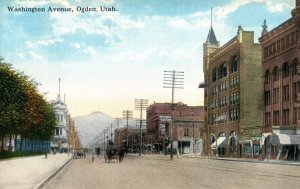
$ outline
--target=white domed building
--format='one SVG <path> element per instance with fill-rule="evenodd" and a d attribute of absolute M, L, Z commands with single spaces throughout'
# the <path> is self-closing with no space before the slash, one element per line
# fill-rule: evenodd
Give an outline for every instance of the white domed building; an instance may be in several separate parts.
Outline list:
<path fill-rule="evenodd" d="M 68 152 L 69 150 L 69 143 L 68 139 L 69 131 L 67 123 L 67 118 L 69 114 L 68 111 L 67 107 L 63 100 L 62 101 L 61 97 L 60 93 L 59 93 L 56 100 L 50 101 L 50 104 L 53 106 L 56 119 L 56 127 L 54 131 L 54 135 L 52 137 L 50 141 L 50 146 L 52 151 L 61 152 Z"/>

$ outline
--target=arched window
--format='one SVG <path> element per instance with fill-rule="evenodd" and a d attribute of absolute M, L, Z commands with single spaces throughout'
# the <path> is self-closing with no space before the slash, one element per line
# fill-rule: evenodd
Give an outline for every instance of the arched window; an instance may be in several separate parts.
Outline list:
<path fill-rule="evenodd" d="M 273 72 L 273 81 L 277 81 L 279 78 L 278 67 L 276 67 L 278 66 L 274 67 Z"/>
<path fill-rule="evenodd" d="M 238 63 L 237 56 L 234 56 L 231 62 L 231 72 L 235 72 L 238 71 Z"/>
<path fill-rule="evenodd" d="M 265 73 L 264 78 L 265 85 L 266 84 L 270 83 L 270 73 L 268 69 Z"/>
<path fill-rule="evenodd" d="M 282 67 L 282 77 L 285 78 L 289 76 L 289 67 L 287 62 L 285 62 Z"/>
<path fill-rule="evenodd" d="M 220 66 L 219 71 L 220 78 L 226 77 L 227 75 L 227 65 L 224 63 Z"/>
<path fill-rule="evenodd" d="M 300 74 L 300 65 L 298 57 L 297 59 L 296 57 L 293 61 L 292 65 L 291 65 L 293 68 L 293 73 L 296 74 Z"/>
<path fill-rule="evenodd" d="M 217 73 L 216 68 L 213 68 L 212 73 L 212 82 L 215 82 L 217 79 Z"/>

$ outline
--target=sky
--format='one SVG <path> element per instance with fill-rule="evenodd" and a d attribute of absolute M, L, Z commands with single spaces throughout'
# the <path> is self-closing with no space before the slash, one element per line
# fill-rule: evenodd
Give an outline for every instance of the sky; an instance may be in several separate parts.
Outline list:
<path fill-rule="evenodd" d="M 255 40 L 257 44 L 262 30 L 261 26 L 266 18 L 269 31 L 270 30 L 291 17 L 291 11 L 295 5 L 295 0 L 152 0 L 0 0 L 0 55 L 15 68 L 23 72 L 40 83 L 39 91 L 44 94 L 47 101 L 56 99 L 58 92 L 58 81 L 61 77 L 61 95 L 66 94 L 66 103 L 72 116 L 86 115 L 96 111 L 100 111 L 113 117 L 122 117 L 122 110 L 133 110 L 134 117 L 139 117 L 139 112 L 134 110 L 134 103 L 135 99 L 148 99 L 149 104 L 156 102 L 171 102 L 171 89 L 163 88 L 164 70 L 169 71 L 174 70 L 184 72 L 184 89 L 175 90 L 175 102 L 182 102 L 190 106 L 199 106 L 204 104 L 204 90 L 198 88 L 199 83 L 204 81 L 203 66 L 203 44 L 206 39 L 211 23 L 211 7 L 213 7 L 212 24 L 218 41 L 222 45 L 235 36 L 239 24 L 246 30 L 255 32 Z M 45 8 L 46 12 L 28 12 L 8 11 L 8 7 L 34 7 Z M 78 7 L 100 8 L 99 7 L 114 7 L 117 11 L 95 12 L 85 12 L 77 11 Z M 48 7 L 57 8 L 72 8 L 73 12 L 47 12 Z"/>

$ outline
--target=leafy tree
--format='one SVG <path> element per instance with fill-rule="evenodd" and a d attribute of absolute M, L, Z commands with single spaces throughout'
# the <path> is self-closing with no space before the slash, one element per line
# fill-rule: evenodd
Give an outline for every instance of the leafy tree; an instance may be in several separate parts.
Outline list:
<path fill-rule="evenodd" d="M 0 133 L 2 140 L 5 136 L 15 134 L 18 125 L 20 121 L 20 118 L 24 111 L 27 102 L 27 98 L 26 93 L 23 89 L 23 85 L 25 81 L 23 77 L 19 73 L 12 69 L 10 65 L 4 62 L 4 59 L 0 57 L 0 115 Z M 2 143 L 2 150 L 3 148 L 3 141 Z"/>
<path fill-rule="evenodd" d="M 44 99 L 42 95 L 40 95 L 37 89 L 37 84 L 34 80 L 30 80 L 30 78 L 22 73 L 19 72 L 12 68 L 9 64 L 5 63 L 3 58 L 0 57 L 0 127 L 0 137 L 2 138 L 13 135 L 20 135 L 25 138 L 36 140 L 47 140 L 52 136 L 55 125 L 55 116 L 52 107 Z M 2 151 L 3 149 L 3 141 L 2 143 Z"/>

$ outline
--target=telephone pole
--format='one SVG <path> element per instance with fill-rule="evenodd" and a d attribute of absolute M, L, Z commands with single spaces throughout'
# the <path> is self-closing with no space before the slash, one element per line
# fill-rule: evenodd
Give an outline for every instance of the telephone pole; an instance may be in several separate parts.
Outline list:
<path fill-rule="evenodd" d="M 128 139 L 129 141 L 128 136 L 128 128 L 129 130 L 128 126 L 129 128 L 128 121 L 130 119 L 132 119 L 133 115 L 132 111 L 128 110 L 124 110 L 123 113 L 123 118 L 127 119 L 126 120 L 126 128 L 127 126 L 126 133 L 126 152 L 128 148 L 129 143 L 128 145 Z"/>
<path fill-rule="evenodd" d="M 174 114 L 175 110 L 174 99 L 174 95 L 175 89 L 183 89 L 184 81 L 183 83 L 184 76 L 184 72 L 178 71 L 172 70 L 174 71 L 164 71 L 164 83 L 163 88 L 171 88 L 172 90 L 172 97 L 171 104 L 172 102 L 171 109 L 172 113 L 171 118 L 170 137 L 171 141 L 171 150 L 170 159 L 173 160 L 173 141 L 174 136 L 173 136 L 175 132 L 173 132 L 174 122 Z"/>
<path fill-rule="evenodd" d="M 139 119 L 140 123 L 140 143 L 139 152 L 139 156 L 141 156 L 142 140 L 142 110 L 146 110 L 146 109 L 148 106 L 148 99 L 135 99 L 135 110 L 140 110 L 140 121 Z"/>

